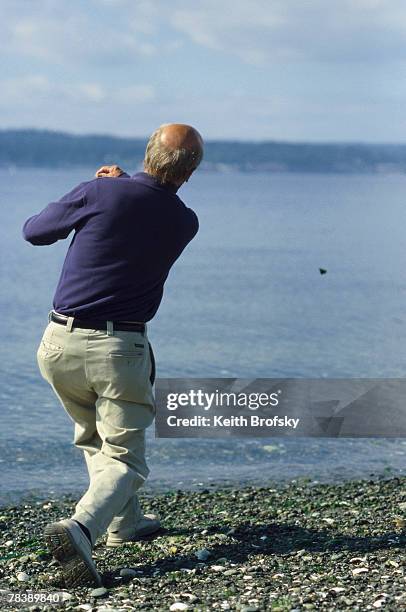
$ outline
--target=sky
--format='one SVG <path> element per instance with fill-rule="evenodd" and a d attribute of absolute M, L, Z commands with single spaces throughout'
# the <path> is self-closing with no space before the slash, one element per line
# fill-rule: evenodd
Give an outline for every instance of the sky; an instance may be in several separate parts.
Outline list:
<path fill-rule="evenodd" d="M 269 140 L 320 142 L 406 142 L 406 4 L 403 0 L 70 0 L 1 0 L 2 18 L 0 25 L 0 128 L 38 128 L 74 132 L 146 137 L 161 123 L 178 122 L 194 124 L 206 139 Z"/>

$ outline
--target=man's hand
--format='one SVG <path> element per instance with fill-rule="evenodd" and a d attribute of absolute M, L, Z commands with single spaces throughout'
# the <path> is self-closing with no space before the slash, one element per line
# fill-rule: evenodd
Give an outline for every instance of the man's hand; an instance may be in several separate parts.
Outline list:
<path fill-rule="evenodd" d="M 117 165 L 112 165 L 108 166 L 103 166 L 97 170 L 96 174 L 95 175 L 96 178 L 115 177 L 120 177 L 125 172 Z"/>

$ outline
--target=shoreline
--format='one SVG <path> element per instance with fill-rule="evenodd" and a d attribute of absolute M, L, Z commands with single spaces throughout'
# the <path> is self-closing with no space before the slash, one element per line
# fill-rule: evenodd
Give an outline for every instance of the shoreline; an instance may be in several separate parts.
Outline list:
<path fill-rule="evenodd" d="M 168 610 L 178 601 L 178 610 L 277 610 L 338 609 L 364 610 L 382 607 L 388 610 L 406 609 L 406 593 L 404 587 L 406 528 L 406 476 L 386 479 L 363 480 L 324 484 L 300 481 L 269 486 L 235 486 L 153 494 L 140 492 L 143 511 L 160 514 L 165 529 L 155 537 L 115 549 L 104 548 L 105 537 L 99 539 L 94 554 L 107 591 L 98 597 L 92 596 L 93 587 L 64 589 L 58 576 L 58 566 L 49 558 L 42 541 L 42 530 L 46 523 L 69 516 L 78 498 L 69 496 L 0 507 L 0 598 L 2 610 L 46 610 L 47 606 L 28 603 L 24 609 L 4 602 L 7 591 L 64 591 L 66 600 L 56 609 L 77 610 Z M 120 569 L 132 570 L 120 577 Z"/>
<path fill-rule="evenodd" d="M 251 486 L 258 488 L 282 488 L 290 484 L 306 485 L 310 486 L 319 485 L 339 485 L 357 481 L 376 482 L 398 478 L 405 479 L 406 475 L 405 469 L 391 466 L 359 471 L 349 469 L 345 466 L 338 469 L 331 465 L 329 474 L 325 471 L 320 473 L 314 465 L 308 465 L 308 470 L 302 472 L 297 469 L 297 464 L 292 468 L 290 467 L 281 474 L 279 464 L 273 467 L 278 472 L 277 476 L 266 476 L 262 470 L 265 466 L 260 464 L 255 467 L 255 473 L 252 468 L 248 471 L 242 466 L 238 479 L 234 474 L 224 474 L 222 478 L 208 475 L 204 465 L 200 465 L 200 472 L 194 477 L 183 476 L 182 480 L 175 480 L 166 473 L 158 479 L 154 474 L 162 472 L 162 466 L 152 466 L 150 475 L 140 492 L 144 497 L 154 497 L 172 493 L 179 490 L 186 493 L 197 493 L 204 489 L 215 490 L 243 489 Z M 77 468 L 79 482 L 74 487 L 68 484 L 55 490 L 52 485 L 48 488 L 39 485 L 23 492 L 21 488 L 13 490 L 9 489 L 0 494 L 0 513 L 2 507 L 13 507 L 24 504 L 34 504 L 52 499 L 59 500 L 66 498 L 79 499 L 87 489 L 88 483 L 88 476 L 81 462 Z M 266 445 L 267 453 L 274 453 L 276 447 L 272 445 Z M 290 473 L 296 468 L 298 473 Z M 312 478 L 309 474 L 310 469 L 313 473 Z M 228 466 L 225 466 L 225 473 Z"/>

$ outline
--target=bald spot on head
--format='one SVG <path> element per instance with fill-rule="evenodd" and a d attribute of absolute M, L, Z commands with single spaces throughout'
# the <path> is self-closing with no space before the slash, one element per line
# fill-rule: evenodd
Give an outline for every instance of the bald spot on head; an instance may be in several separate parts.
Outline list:
<path fill-rule="evenodd" d="M 197 130 L 191 126 L 184 124 L 175 124 L 168 124 L 161 126 L 161 130 L 160 139 L 162 144 L 169 149 L 178 149 L 182 148 L 194 151 L 203 149 L 203 139 Z"/>
<path fill-rule="evenodd" d="M 147 144 L 144 160 L 144 170 L 163 184 L 170 183 L 179 187 L 188 180 L 201 162 L 203 155 L 203 139 L 197 130 L 190 125 L 173 123 L 171 124 L 164 124 L 154 131 Z"/>

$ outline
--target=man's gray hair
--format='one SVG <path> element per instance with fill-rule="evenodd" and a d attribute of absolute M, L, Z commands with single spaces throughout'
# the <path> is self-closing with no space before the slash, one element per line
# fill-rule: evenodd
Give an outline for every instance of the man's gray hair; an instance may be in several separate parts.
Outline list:
<path fill-rule="evenodd" d="M 162 125 L 156 130 L 152 134 L 147 145 L 144 160 L 144 167 L 145 171 L 154 176 L 162 183 L 176 183 L 181 181 L 193 170 L 197 168 L 201 161 L 203 156 L 203 151 L 201 146 L 194 149 L 184 148 L 167 148 L 161 141 L 161 135 L 166 125 Z"/>

